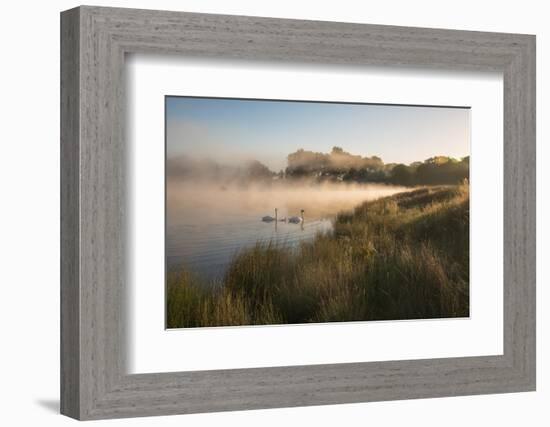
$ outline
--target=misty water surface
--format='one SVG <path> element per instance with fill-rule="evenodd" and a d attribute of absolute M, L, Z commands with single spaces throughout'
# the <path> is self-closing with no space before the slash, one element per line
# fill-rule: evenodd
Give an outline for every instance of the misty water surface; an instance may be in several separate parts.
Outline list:
<path fill-rule="evenodd" d="M 221 185 L 187 184 L 168 185 L 167 198 L 167 225 L 166 245 L 168 270 L 181 266 L 208 279 L 221 278 L 233 257 L 241 250 L 253 246 L 258 242 L 271 242 L 288 245 L 289 250 L 301 241 L 312 239 L 318 233 L 323 233 L 332 230 L 332 220 L 338 212 L 352 209 L 362 202 L 402 191 L 403 188 L 384 185 L 349 186 L 344 184 L 335 184 L 311 187 L 307 186 L 256 188 L 225 187 Z M 299 216 L 301 208 L 305 210 L 303 225 L 280 222 L 265 223 L 260 220 L 265 215 L 274 216 L 274 208 L 278 208 L 278 218 Z"/>

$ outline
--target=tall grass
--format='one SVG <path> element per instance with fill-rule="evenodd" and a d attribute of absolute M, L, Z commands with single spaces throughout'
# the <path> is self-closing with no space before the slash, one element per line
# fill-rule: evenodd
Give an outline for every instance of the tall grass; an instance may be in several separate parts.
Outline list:
<path fill-rule="evenodd" d="M 349 213 L 341 213 L 335 218 L 333 230 L 293 249 L 271 243 L 258 245 L 238 253 L 221 281 L 208 283 L 184 270 L 169 272 L 167 287 L 167 324 L 168 328 L 187 327 L 271 324 L 460 317 L 469 316 L 469 193 L 467 185 L 423 188 L 362 204 Z"/>

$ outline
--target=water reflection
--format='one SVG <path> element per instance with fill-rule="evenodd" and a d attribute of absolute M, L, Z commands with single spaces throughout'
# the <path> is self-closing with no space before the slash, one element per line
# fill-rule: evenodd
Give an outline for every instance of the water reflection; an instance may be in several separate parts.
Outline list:
<path fill-rule="evenodd" d="M 338 185 L 308 186 L 293 186 L 262 188 L 230 188 L 212 185 L 173 184 L 167 186 L 167 225 L 166 246 L 167 266 L 170 270 L 182 266 L 209 279 L 221 277 L 237 252 L 254 245 L 258 242 L 266 243 L 270 242 L 293 248 L 302 241 L 313 239 L 317 233 L 326 233 L 332 229 L 332 220 L 338 212 L 352 209 L 362 202 L 402 191 L 403 188 L 383 185 L 353 186 Z"/>

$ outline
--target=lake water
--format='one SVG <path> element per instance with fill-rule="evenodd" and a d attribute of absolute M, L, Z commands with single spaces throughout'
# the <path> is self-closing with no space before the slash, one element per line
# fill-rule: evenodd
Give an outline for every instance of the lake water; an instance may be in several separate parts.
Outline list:
<path fill-rule="evenodd" d="M 352 186 L 337 184 L 311 187 L 307 186 L 260 188 L 227 188 L 217 185 L 186 185 L 170 183 L 167 188 L 167 220 L 166 241 L 167 267 L 171 269 L 182 266 L 208 279 L 213 279 L 222 277 L 232 259 L 241 250 L 254 246 L 257 242 L 285 244 L 290 248 L 297 246 L 299 242 L 313 239 L 317 233 L 324 233 L 332 229 L 332 221 L 338 212 L 352 209 L 363 202 L 403 191 L 403 188 L 384 185 Z M 262 217 L 267 215 L 274 216 L 274 208 L 278 208 L 278 218 L 300 216 L 300 210 L 304 209 L 304 222 L 300 224 L 280 222 L 262 222 Z"/>

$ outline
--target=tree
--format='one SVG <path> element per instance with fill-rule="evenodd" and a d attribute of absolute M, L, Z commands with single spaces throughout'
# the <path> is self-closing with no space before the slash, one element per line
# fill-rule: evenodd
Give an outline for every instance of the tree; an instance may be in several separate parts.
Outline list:
<path fill-rule="evenodd" d="M 398 164 L 392 169 L 391 174 L 391 180 L 394 184 L 403 185 L 410 185 L 414 184 L 414 170 L 410 167 L 403 164 Z"/>
<path fill-rule="evenodd" d="M 262 179 L 271 179 L 274 174 L 269 168 L 257 160 L 253 160 L 248 164 L 247 171 L 248 178 L 255 180 Z"/>

